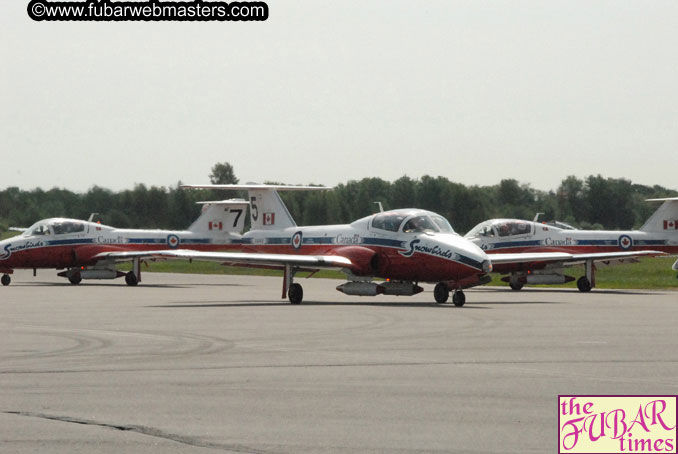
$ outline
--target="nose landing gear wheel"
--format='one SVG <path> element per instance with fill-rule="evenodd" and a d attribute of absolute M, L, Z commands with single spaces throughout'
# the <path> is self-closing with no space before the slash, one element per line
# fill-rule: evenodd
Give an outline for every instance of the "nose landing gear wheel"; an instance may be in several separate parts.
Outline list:
<path fill-rule="evenodd" d="M 75 285 L 79 284 L 82 280 L 80 273 L 75 273 L 68 277 L 68 278 L 71 284 Z"/>
<path fill-rule="evenodd" d="M 11 281 L 11 277 L 7 274 L 4 274 L 0 280 L 3 286 L 7 286 L 9 285 Z"/>
<path fill-rule="evenodd" d="M 453 304 L 458 307 L 462 307 L 465 303 L 465 295 L 462 290 L 458 290 L 454 292 L 453 297 Z"/>
<path fill-rule="evenodd" d="M 511 289 L 515 291 L 519 291 L 523 288 L 524 284 L 520 283 L 509 283 Z"/>
<path fill-rule="evenodd" d="M 291 304 L 300 304 L 303 299 L 303 287 L 299 284 L 295 283 L 290 286 L 288 293 L 288 297 Z"/>
<path fill-rule="evenodd" d="M 577 286 L 580 292 L 587 292 L 591 291 L 592 287 L 591 284 L 588 279 L 584 276 L 581 276 L 577 281 Z"/>
<path fill-rule="evenodd" d="M 434 295 L 435 301 L 439 304 L 443 304 L 448 300 L 449 296 L 449 289 L 447 284 L 441 282 L 437 284 L 434 288 Z"/>
<path fill-rule="evenodd" d="M 135 275 L 132 271 L 129 271 L 125 276 L 125 281 L 128 286 L 135 286 L 139 283 Z"/>

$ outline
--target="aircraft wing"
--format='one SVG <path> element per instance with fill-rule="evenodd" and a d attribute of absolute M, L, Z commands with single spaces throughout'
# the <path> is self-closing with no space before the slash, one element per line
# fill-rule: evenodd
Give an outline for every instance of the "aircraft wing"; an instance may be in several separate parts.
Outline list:
<path fill-rule="evenodd" d="M 525 253 L 489 254 L 490 258 L 493 265 L 541 263 L 546 262 L 561 262 L 566 266 L 572 266 L 584 263 L 589 260 L 596 262 L 621 262 L 645 256 L 652 256 L 665 255 L 665 253 L 658 251 L 625 251 L 622 252 L 584 253 L 544 252 Z"/>
<path fill-rule="evenodd" d="M 94 257 L 104 260 L 127 261 L 137 258 L 142 259 L 176 259 L 210 261 L 231 265 L 252 265 L 281 267 L 287 265 L 314 268 L 332 268 L 339 269 L 353 266 L 351 260 L 345 257 L 332 255 L 310 255 L 276 254 L 236 252 L 208 252 L 182 249 L 174 250 L 138 251 L 120 251 L 102 252 Z"/>
<path fill-rule="evenodd" d="M 602 262 L 606 265 L 617 264 L 632 261 L 635 259 L 642 257 L 652 257 L 662 255 L 667 255 L 663 252 L 649 250 L 651 251 L 636 251 L 614 252 L 595 253 L 577 254 L 573 254 L 573 260 L 567 262 L 566 265 L 570 266 L 582 264 L 588 260 L 592 260 L 595 262 Z"/>
<path fill-rule="evenodd" d="M 573 254 L 557 252 L 537 252 L 533 253 L 508 253 L 488 254 L 493 265 L 511 264 L 520 263 L 552 262 L 571 260 L 573 258 Z"/>

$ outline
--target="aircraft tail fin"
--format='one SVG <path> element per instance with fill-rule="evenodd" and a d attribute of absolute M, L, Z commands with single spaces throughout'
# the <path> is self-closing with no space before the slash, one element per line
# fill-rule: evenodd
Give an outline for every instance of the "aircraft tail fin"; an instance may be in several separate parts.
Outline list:
<path fill-rule="evenodd" d="M 277 191 L 290 191 L 327 190 L 332 188 L 317 186 L 292 186 L 278 185 L 252 184 L 236 185 L 229 184 L 225 185 L 181 185 L 182 188 L 218 189 L 231 190 L 247 190 L 248 194 L 250 209 L 251 230 L 277 230 L 296 226 L 295 222 L 279 195 Z"/>
<path fill-rule="evenodd" d="M 236 233 L 243 233 L 246 210 L 249 203 L 242 199 L 230 199 L 221 201 L 211 201 L 197 202 L 203 205 L 201 215 L 191 225 L 188 229 L 189 231 L 213 235 L 217 236 L 221 234 Z"/>
<path fill-rule="evenodd" d="M 660 201 L 664 203 L 652 214 L 640 229 L 642 231 L 655 232 L 674 233 L 678 234 L 678 197 L 673 198 L 649 199 L 646 201 Z"/>

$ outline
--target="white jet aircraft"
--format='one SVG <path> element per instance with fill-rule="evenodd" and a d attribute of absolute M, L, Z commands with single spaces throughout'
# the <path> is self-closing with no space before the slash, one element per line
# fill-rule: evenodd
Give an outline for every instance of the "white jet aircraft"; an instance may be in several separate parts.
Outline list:
<path fill-rule="evenodd" d="M 652 202 L 663 202 L 639 230 L 623 231 L 577 230 L 563 224 L 555 225 L 515 219 L 494 219 L 479 223 L 464 236 L 486 251 L 494 264 L 494 272 L 508 275 L 501 279 L 508 283 L 513 290 L 520 290 L 525 284 L 561 284 L 576 279 L 564 274 L 563 268 L 580 264 L 585 264 L 586 274 L 577 280 L 577 288 L 584 293 L 595 287 L 595 266 L 637 262 L 638 257 L 671 254 L 678 254 L 678 198 L 648 199 Z M 562 259 L 549 262 L 536 262 L 500 263 L 502 257 L 539 252 L 545 253 L 562 254 Z M 678 260 L 672 266 L 678 272 Z"/>

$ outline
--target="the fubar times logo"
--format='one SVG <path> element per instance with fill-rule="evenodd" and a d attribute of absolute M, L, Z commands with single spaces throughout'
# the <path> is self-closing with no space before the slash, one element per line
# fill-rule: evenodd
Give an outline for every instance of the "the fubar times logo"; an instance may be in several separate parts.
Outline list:
<path fill-rule="evenodd" d="M 640 453 L 676 453 L 677 441 L 676 421 L 678 396 L 672 395 L 644 396 L 558 395 L 558 453 L 597 454 Z"/>

